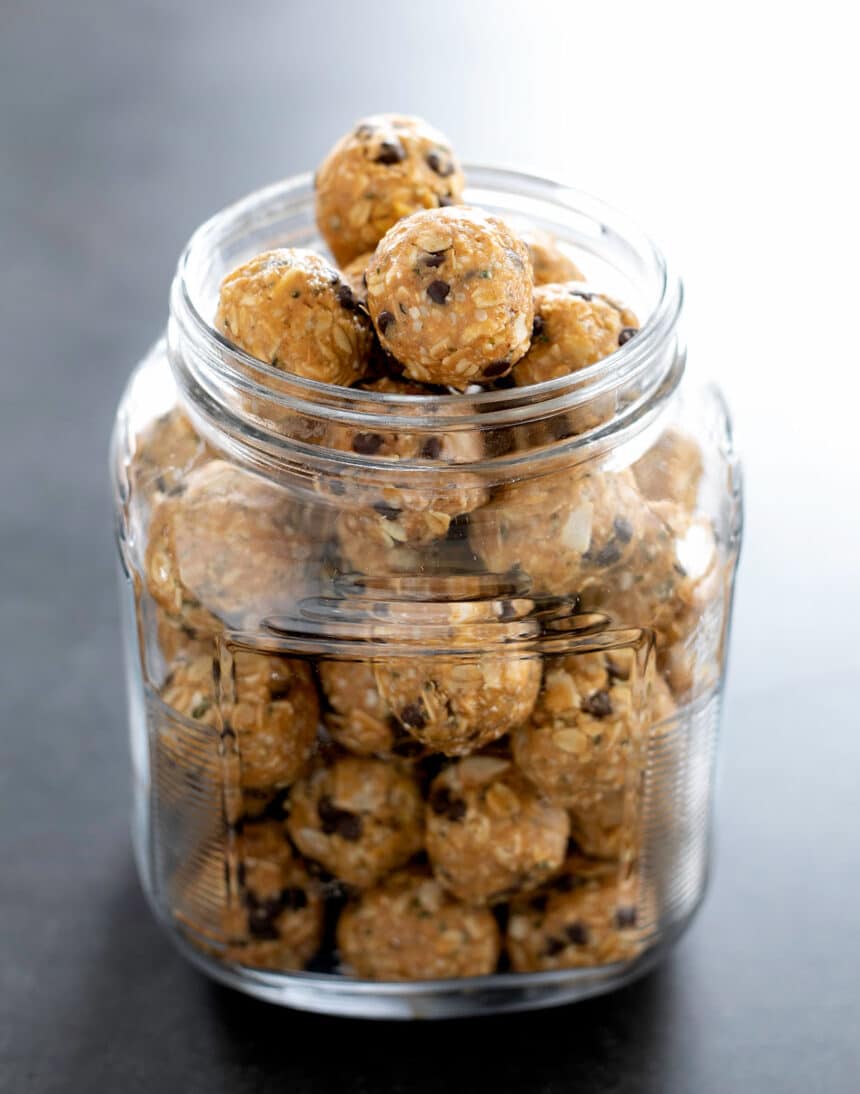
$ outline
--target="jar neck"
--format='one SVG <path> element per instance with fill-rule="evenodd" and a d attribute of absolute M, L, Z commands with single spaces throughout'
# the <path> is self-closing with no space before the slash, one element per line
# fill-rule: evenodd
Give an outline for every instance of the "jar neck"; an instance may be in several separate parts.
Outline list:
<path fill-rule="evenodd" d="M 627 464 L 631 447 L 639 450 L 684 374 L 685 351 L 678 332 L 683 290 L 654 245 L 616 214 L 590 199 L 545 181 L 511 173 L 472 168 L 469 176 L 482 183 L 472 200 L 514 220 L 520 215 L 584 250 L 637 293 L 636 305 L 646 317 L 638 334 L 609 357 L 572 374 L 527 387 L 427 397 L 365 391 L 320 383 L 281 371 L 236 349 L 210 324 L 221 279 L 233 267 L 261 250 L 284 245 L 320 246 L 314 228 L 312 183 L 306 175 L 263 190 L 212 218 L 195 233 L 182 256 L 172 288 L 168 340 L 169 360 L 187 407 L 203 433 L 234 457 L 276 475 L 353 473 L 364 477 L 389 476 L 396 465 L 398 480 L 435 470 L 476 473 L 498 481 L 544 473 L 560 465 L 612 458 Z M 405 433 L 417 438 L 478 433 L 483 444 L 448 445 L 442 454 L 410 460 L 362 453 L 354 438 L 371 433 L 379 437 L 378 451 L 395 449 L 385 442 Z"/>

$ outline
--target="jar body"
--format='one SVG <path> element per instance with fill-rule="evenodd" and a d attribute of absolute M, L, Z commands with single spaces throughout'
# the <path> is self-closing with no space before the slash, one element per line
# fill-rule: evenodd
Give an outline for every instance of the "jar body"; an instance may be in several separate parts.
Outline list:
<path fill-rule="evenodd" d="M 434 1016 L 544 1005 L 605 991 L 649 968 L 689 921 L 703 894 L 707 873 L 714 758 L 740 522 L 739 482 L 725 408 L 714 390 L 686 391 L 684 383 L 659 394 L 646 424 L 583 452 L 563 440 L 581 433 L 583 409 L 566 412 L 567 429 L 533 420 L 522 426 L 530 456 L 503 477 L 490 470 L 482 431 L 457 424 L 415 437 L 401 424 L 377 439 L 352 421 L 281 421 L 301 453 L 289 465 L 237 440 L 177 377 L 178 339 L 157 344 L 131 380 L 117 419 L 114 464 L 129 672 L 135 847 L 144 887 L 157 914 L 185 952 L 212 975 L 261 997 L 314 1010 L 374 1016 Z M 366 450 L 395 460 L 383 467 L 365 467 Z M 313 445 L 333 458 L 315 463 Z"/>

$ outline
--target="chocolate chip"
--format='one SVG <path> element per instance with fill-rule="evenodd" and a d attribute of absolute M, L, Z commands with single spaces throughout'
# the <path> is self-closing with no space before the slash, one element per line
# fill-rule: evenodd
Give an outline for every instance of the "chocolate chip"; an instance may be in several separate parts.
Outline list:
<path fill-rule="evenodd" d="M 418 703 L 411 703 L 402 709 L 399 716 L 401 723 L 409 728 L 418 729 L 422 729 L 426 724 L 426 717 L 421 707 Z"/>
<path fill-rule="evenodd" d="M 327 795 L 323 795 L 318 802 L 317 811 L 320 820 L 323 833 L 327 835 L 337 835 L 346 841 L 355 842 L 361 838 L 363 826 L 361 817 L 352 812 L 338 808 Z"/>
<path fill-rule="evenodd" d="M 453 542 L 464 541 L 468 539 L 469 529 L 469 520 L 467 514 L 459 514 L 451 520 L 446 537 L 447 540 Z"/>
<path fill-rule="evenodd" d="M 454 204 L 453 197 L 449 195 L 438 196 L 438 207 L 446 207 L 450 206 Z"/>
<path fill-rule="evenodd" d="M 613 709 L 611 700 L 608 692 L 604 689 L 599 689 L 581 701 L 580 707 L 582 711 L 598 719 L 605 717 L 611 714 Z"/>
<path fill-rule="evenodd" d="M 637 334 L 638 332 L 636 328 L 626 327 L 620 331 L 618 338 L 618 345 L 623 346 Z"/>
<path fill-rule="evenodd" d="M 623 517 L 616 517 L 613 523 L 613 527 L 616 539 L 625 544 L 629 543 L 633 535 L 633 528 L 629 521 Z"/>
<path fill-rule="evenodd" d="M 553 889 L 560 893 L 569 893 L 581 885 L 581 881 L 573 874 L 569 873 L 565 873 L 556 878 L 550 883 Z"/>
<path fill-rule="evenodd" d="M 288 699 L 293 689 L 293 681 L 289 680 L 280 683 L 270 691 L 270 697 L 272 701 L 279 701 Z"/>
<path fill-rule="evenodd" d="M 543 317 L 538 314 L 535 314 L 533 322 L 532 335 L 532 340 L 539 338 L 543 334 L 545 325 Z"/>
<path fill-rule="evenodd" d="M 385 141 L 381 143 L 379 152 L 375 158 L 375 162 L 384 165 L 393 165 L 403 161 L 406 157 L 406 152 L 402 144 L 398 141 L 394 142 L 389 141 Z"/>
<path fill-rule="evenodd" d="M 583 299 L 585 301 L 591 301 L 594 297 L 593 293 L 577 290 L 569 290 L 569 295 L 579 298 Z"/>
<path fill-rule="evenodd" d="M 352 441 L 352 448 L 354 452 L 361 454 L 372 455 L 379 451 L 383 443 L 383 437 L 376 433 L 357 433 Z"/>
<path fill-rule="evenodd" d="M 567 943 L 563 940 L 555 937 L 551 937 L 545 942 L 544 952 L 545 956 L 551 957 L 556 956 L 562 952 L 567 948 Z"/>
<path fill-rule="evenodd" d="M 429 167 L 437 174 L 441 177 L 448 177 L 454 173 L 455 168 L 453 162 L 449 159 L 443 159 L 437 151 L 431 151 L 426 157 L 426 161 Z"/>
<path fill-rule="evenodd" d="M 356 306 L 355 297 L 349 285 L 342 283 L 336 287 L 335 291 L 339 304 L 347 310 L 354 310 Z"/>
<path fill-rule="evenodd" d="M 384 502 L 378 502 L 373 505 L 373 509 L 387 520 L 395 520 L 402 512 L 400 508 L 391 505 Z"/>
<path fill-rule="evenodd" d="M 248 924 L 249 934 L 254 938 L 260 940 L 273 941 L 278 939 L 279 935 L 275 922 L 276 918 L 282 909 L 280 897 L 270 899 L 260 900 L 252 893 L 247 893 L 245 897 L 245 902 L 248 908 Z"/>
<path fill-rule="evenodd" d="M 377 320 L 377 327 L 380 333 L 384 335 L 390 326 L 396 322 L 395 316 L 389 311 L 385 310 L 379 313 Z"/>
<path fill-rule="evenodd" d="M 582 923 L 578 921 L 565 927 L 565 933 L 570 943 L 581 946 L 586 944 L 588 937 L 588 932 L 586 926 Z"/>
<path fill-rule="evenodd" d="M 490 378 L 502 375 L 510 368 L 510 362 L 505 359 L 490 363 L 483 369 L 483 377 Z"/>
<path fill-rule="evenodd" d="M 533 910 L 539 913 L 544 912 L 547 906 L 548 898 L 545 894 L 539 894 L 532 897 L 529 902 L 529 907 Z"/>
<path fill-rule="evenodd" d="M 635 926 L 637 921 L 637 910 L 635 906 L 623 906 L 616 909 L 615 920 L 616 924 L 619 929 L 629 928 Z"/>
<path fill-rule="evenodd" d="M 438 437 L 434 436 L 427 439 L 423 444 L 421 450 L 421 456 L 428 459 L 434 460 L 438 458 L 442 450 L 442 440 Z"/>
<path fill-rule="evenodd" d="M 427 294 L 433 302 L 441 305 L 445 303 L 450 291 L 450 285 L 446 282 L 438 279 L 431 282 L 427 289 Z"/>
<path fill-rule="evenodd" d="M 282 907 L 286 910 L 295 911 L 300 910 L 306 907 L 308 903 L 308 899 L 305 890 L 299 887 L 284 888 L 281 892 L 281 901 Z"/>
<path fill-rule="evenodd" d="M 611 539 L 596 555 L 593 560 L 596 565 L 603 567 L 612 565 L 620 560 L 621 556 L 621 550 L 616 541 Z"/>
<path fill-rule="evenodd" d="M 422 266 L 429 268 L 437 268 L 444 263 L 446 256 L 446 251 L 429 252 L 425 255 L 422 255 L 419 261 Z"/>
<path fill-rule="evenodd" d="M 448 788 L 444 786 L 439 786 L 432 793 L 430 799 L 430 807 L 436 815 L 443 816 L 451 822 L 459 822 L 467 814 L 467 805 L 463 799 L 453 796 Z"/>

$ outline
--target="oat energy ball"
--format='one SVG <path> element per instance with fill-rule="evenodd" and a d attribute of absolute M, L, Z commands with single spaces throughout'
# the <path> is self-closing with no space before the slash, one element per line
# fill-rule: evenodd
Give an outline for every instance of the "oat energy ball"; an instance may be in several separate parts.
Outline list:
<path fill-rule="evenodd" d="M 372 339 L 371 328 L 350 287 L 338 271 L 317 254 L 304 249 L 278 249 L 259 254 L 227 276 L 222 283 L 215 324 L 222 333 L 246 353 L 288 373 L 323 382 L 348 385 L 360 379 L 366 370 Z"/>
<path fill-rule="evenodd" d="M 590 966 L 630 959 L 640 952 L 642 945 L 641 933 L 638 929 L 639 912 L 634 884 L 620 880 L 618 869 L 612 864 L 591 862 L 578 858 L 572 860 L 561 875 L 538 893 L 512 901 L 505 945 L 513 968 L 517 973 Z"/>
<path fill-rule="evenodd" d="M 288 612 L 306 588 L 307 570 L 316 548 L 301 526 L 302 513 L 287 492 L 267 481 L 220 460 L 196 468 L 186 477 L 183 490 L 162 500 L 153 513 L 145 557 L 147 587 L 154 600 L 173 621 L 199 635 L 216 633 L 224 625 L 253 626 L 270 613 Z"/>
<path fill-rule="evenodd" d="M 464 389 L 472 381 L 496 379 L 507 374 L 528 349 L 533 319 L 533 280 L 526 247 L 500 219 L 468 207 L 453 207 L 415 214 L 394 226 L 381 241 L 367 270 L 368 307 L 383 347 L 402 363 L 406 375 L 416 380 Z"/>
<path fill-rule="evenodd" d="M 287 825 L 292 840 L 303 854 L 319 863 L 341 881 L 361 888 L 373 885 L 388 872 L 404 864 L 424 846 L 424 809 L 417 781 L 396 766 L 379 760 L 347 757 L 336 761 L 331 767 L 320 767 L 294 787 L 290 797 L 290 812 Z"/>
<path fill-rule="evenodd" d="M 300 773 L 309 758 L 315 740 L 319 716 L 318 696 L 309 667 L 303 661 L 240 650 L 232 656 L 232 672 L 225 678 L 222 663 L 205 656 L 174 663 L 162 689 L 162 698 L 166 704 L 186 717 L 220 731 L 228 763 L 231 752 L 226 746 L 234 742 L 239 785 L 251 791 L 288 786 Z"/>
<path fill-rule="evenodd" d="M 512 375 L 517 386 L 530 385 L 575 372 L 612 354 L 635 334 L 638 322 L 633 314 L 621 309 L 605 298 L 585 290 L 580 281 L 562 284 L 547 284 L 534 289 L 534 319 L 530 349 L 514 368 Z"/>
<path fill-rule="evenodd" d="M 557 240 L 548 232 L 538 229 L 529 228 L 519 233 L 528 250 L 535 286 L 572 281 L 584 281 L 583 274 L 573 261 L 561 248 Z"/>
<path fill-rule="evenodd" d="M 364 893 L 341 914 L 337 929 L 338 946 L 345 961 L 360 977 L 379 980 L 419 980 L 479 976 L 493 972 L 498 961 L 500 946 L 499 931 L 494 915 L 485 908 L 471 907 L 454 899 L 424 869 L 414 868 L 396 872 L 378 887 Z"/>
<path fill-rule="evenodd" d="M 240 905 L 224 911 L 224 925 L 230 944 L 225 955 L 227 960 L 248 966 L 276 970 L 295 970 L 303 968 L 319 949 L 323 927 L 323 902 L 319 886 L 293 851 L 279 821 L 259 821 L 244 825 L 237 839 L 237 853 L 239 861 Z"/>
<path fill-rule="evenodd" d="M 376 681 L 381 695 L 403 727 L 429 749 L 451 756 L 462 755 L 476 750 L 501 737 L 528 717 L 538 694 L 542 670 L 540 659 L 533 654 L 487 652 L 466 656 L 422 655 L 378 660 L 375 664 Z"/>
<path fill-rule="evenodd" d="M 509 761 L 491 756 L 473 756 L 449 765 L 432 783 L 428 800 L 427 827 L 427 849 L 436 878 L 454 895 L 469 903 L 482 904 L 500 901 L 516 891 L 534 889 L 553 875 L 563 862 L 569 833 L 569 819 L 565 810 L 542 799 Z"/>
<path fill-rule="evenodd" d="M 364 252 L 371 251 L 396 221 L 417 211 L 460 202 L 464 185 L 463 174 L 446 137 L 419 118 L 393 114 L 365 117 L 333 147 L 315 175 L 317 225 L 339 264 L 344 265 Z"/>

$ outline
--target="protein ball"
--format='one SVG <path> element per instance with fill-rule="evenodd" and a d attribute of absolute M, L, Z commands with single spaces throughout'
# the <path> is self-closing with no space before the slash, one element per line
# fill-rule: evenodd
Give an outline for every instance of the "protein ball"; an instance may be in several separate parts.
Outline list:
<path fill-rule="evenodd" d="M 402 981 L 453 978 L 486 975 L 494 971 L 498 961 L 500 946 L 499 930 L 494 915 L 485 908 L 471 907 L 454 899 L 423 869 L 413 868 L 394 873 L 378 887 L 364 893 L 344 910 L 338 922 L 337 941 L 344 960 L 360 976 L 368 979 Z"/>
<path fill-rule="evenodd" d="M 511 904 L 506 937 L 506 947 L 513 969 L 519 973 L 601 965 L 633 958 L 643 949 L 643 933 L 635 883 L 622 880 L 616 865 L 575 858 L 555 880 L 533 896 L 517 898 Z"/>
<path fill-rule="evenodd" d="M 526 247 L 499 218 L 462 206 L 418 213 L 395 225 L 382 240 L 367 271 L 368 306 L 382 346 L 403 364 L 405 374 L 415 380 L 465 389 L 471 381 L 494 380 L 507 374 L 528 349 L 533 321 L 533 280 Z"/>
<path fill-rule="evenodd" d="M 548 232 L 534 228 L 528 228 L 519 233 L 528 250 L 535 286 L 572 281 L 584 281 L 583 274 L 573 261 L 561 248 L 557 240 Z"/>
<path fill-rule="evenodd" d="M 226 277 L 222 284 L 215 322 L 218 329 L 246 353 L 281 370 L 313 380 L 349 386 L 365 374 L 373 336 L 367 319 L 342 275 L 317 254 L 304 249 L 278 249 L 259 254 Z"/>
<path fill-rule="evenodd" d="M 384 114 L 364 118 L 333 147 L 317 171 L 315 178 L 317 225 L 338 263 L 344 265 L 373 248 L 397 220 L 417 211 L 460 202 L 464 186 L 463 174 L 446 137 L 419 118 L 393 114 Z"/>
<path fill-rule="evenodd" d="M 452 756 L 473 752 L 497 739 L 528 718 L 536 699 L 540 685 L 542 669 L 540 658 L 533 654 L 486 652 L 460 656 L 426 655 L 380 659 L 374 663 L 378 690 L 402 726 L 427 748 Z"/>
<path fill-rule="evenodd" d="M 315 554 L 314 542 L 301 526 L 307 517 L 283 489 L 223 461 L 213 461 L 190 472 L 180 493 L 163 499 L 153 513 L 145 557 L 146 586 L 155 601 L 173 621 L 199 635 L 217 633 L 223 625 L 253 626 L 271 612 L 287 612 L 304 593 L 309 565 Z"/>
<path fill-rule="evenodd" d="M 425 751 L 414 738 L 402 729 L 379 692 L 371 662 L 325 661 L 319 664 L 319 673 L 323 691 L 332 709 L 325 714 L 325 723 L 334 740 L 349 751 L 361 756 L 376 755 L 382 757 L 420 755 Z"/>
<path fill-rule="evenodd" d="M 390 871 L 404 864 L 424 846 L 424 809 L 418 785 L 414 778 L 393 764 L 374 759 L 344 757 L 329 767 L 320 767 L 293 788 L 287 825 L 291 838 L 302 853 L 318 862 L 341 881 L 362 888 L 373 885 Z"/>
<path fill-rule="evenodd" d="M 310 756 L 315 740 L 319 716 L 319 700 L 309 667 L 303 661 L 240 650 L 232 654 L 232 672 L 225 679 L 222 662 L 204 656 L 174 663 L 162 689 L 162 698 L 167 705 L 186 717 L 218 730 L 224 742 L 235 741 L 239 785 L 249 790 L 267 790 L 288 785 L 299 775 Z"/>
<path fill-rule="evenodd" d="M 487 756 L 473 756 L 449 765 L 432 783 L 428 799 L 427 826 L 427 849 L 436 878 L 454 895 L 468 903 L 483 904 L 499 901 L 518 891 L 536 888 L 556 872 L 564 860 L 569 832 L 569 819 L 565 810 L 542 799 L 509 760 Z"/>
<path fill-rule="evenodd" d="M 295 970 L 304 968 L 319 948 L 322 938 L 324 905 L 319 886 L 292 850 L 280 823 L 276 821 L 258 821 L 244 825 L 237 839 L 241 905 L 224 911 L 224 927 L 230 943 L 224 956 L 229 961 L 253 967 L 275 970 Z"/>

